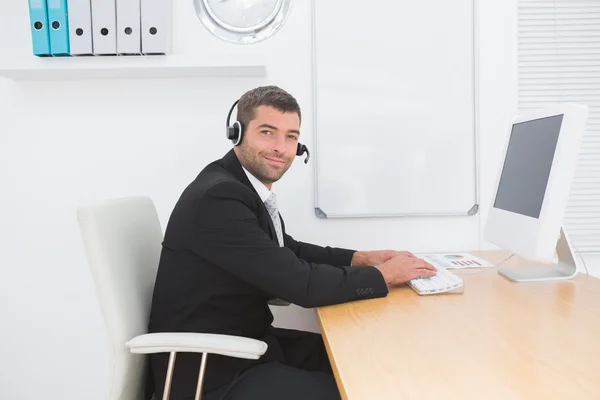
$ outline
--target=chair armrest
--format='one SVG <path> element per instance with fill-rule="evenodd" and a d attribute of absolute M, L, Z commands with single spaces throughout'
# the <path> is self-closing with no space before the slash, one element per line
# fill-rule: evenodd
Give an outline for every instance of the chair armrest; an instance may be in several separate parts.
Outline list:
<path fill-rule="evenodd" d="M 179 352 L 210 353 L 239 358 L 252 359 L 257 359 L 266 352 L 268 346 L 265 342 L 249 338 L 230 335 L 186 332 L 160 332 L 140 335 L 126 342 L 126 345 L 132 353 L 145 354 Z"/>

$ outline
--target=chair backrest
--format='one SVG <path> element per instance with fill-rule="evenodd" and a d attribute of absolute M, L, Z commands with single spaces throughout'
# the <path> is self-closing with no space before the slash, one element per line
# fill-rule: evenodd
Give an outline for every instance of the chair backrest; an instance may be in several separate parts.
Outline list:
<path fill-rule="evenodd" d="M 138 335 L 147 333 L 152 294 L 159 260 L 163 234 L 155 207 L 151 199 L 147 197 L 132 197 L 108 200 L 99 204 L 80 206 L 77 211 L 79 225 L 85 249 L 95 284 L 97 296 L 106 327 L 109 344 L 109 369 L 108 396 L 109 400 L 141 400 L 144 393 L 147 361 L 145 356 L 130 353 L 126 347 L 126 341 Z"/>

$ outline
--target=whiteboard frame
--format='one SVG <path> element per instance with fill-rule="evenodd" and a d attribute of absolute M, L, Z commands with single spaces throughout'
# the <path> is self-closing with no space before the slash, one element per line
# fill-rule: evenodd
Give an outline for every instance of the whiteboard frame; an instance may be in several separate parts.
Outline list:
<path fill-rule="evenodd" d="M 479 28 L 478 20 L 479 0 L 472 0 L 472 58 L 473 68 L 472 85 L 473 91 L 472 95 L 473 101 L 472 107 L 473 113 L 474 157 L 475 171 L 474 182 L 475 194 L 473 202 L 473 206 L 463 212 L 412 213 L 390 214 L 344 214 L 326 213 L 319 207 L 318 170 L 319 156 L 318 158 L 317 121 L 318 108 L 317 103 L 317 62 L 316 50 L 317 46 L 316 39 L 316 0 L 311 0 L 311 46 L 312 85 L 313 91 L 312 95 L 313 105 L 313 132 L 315 153 L 314 162 L 314 207 L 315 215 L 321 219 L 350 218 L 384 218 L 407 217 L 430 217 L 473 216 L 478 213 L 480 201 L 480 189 L 479 184 L 480 170 L 479 135 L 480 126 L 479 115 Z"/>

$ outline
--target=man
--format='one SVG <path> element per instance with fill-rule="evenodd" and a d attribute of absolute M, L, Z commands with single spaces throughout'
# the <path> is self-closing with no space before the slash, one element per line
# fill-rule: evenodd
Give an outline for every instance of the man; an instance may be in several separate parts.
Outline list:
<path fill-rule="evenodd" d="M 340 399 L 321 336 L 313 333 L 273 328 L 268 301 L 279 298 L 304 307 L 315 307 L 385 296 L 389 286 L 402 283 L 419 276 L 435 276 L 435 268 L 407 252 L 387 251 L 357 251 L 298 242 L 286 233 L 284 222 L 278 214 L 272 184 L 280 179 L 292 164 L 297 152 L 302 113 L 295 99 L 279 87 L 267 86 L 248 91 L 239 100 L 237 118 L 241 125 L 241 141 L 221 159 L 210 163 L 183 192 L 173 211 L 166 230 L 155 287 L 149 328 L 150 332 L 202 332 L 243 336 L 265 341 L 269 350 L 257 361 L 210 354 L 208 358 L 204 385 L 205 399 L 313 399 Z M 178 353 L 171 388 L 171 400 L 193 399 L 200 365 L 200 355 Z M 151 355 L 151 367 L 157 398 L 162 398 L 169 354 Z"/>

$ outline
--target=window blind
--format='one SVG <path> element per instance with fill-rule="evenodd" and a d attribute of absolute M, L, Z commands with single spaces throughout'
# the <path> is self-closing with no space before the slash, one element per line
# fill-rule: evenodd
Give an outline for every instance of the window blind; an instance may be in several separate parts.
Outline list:
<path fill-rule="evenodd" d="M 540 108 L 554 102 L 575 102 L 589 105 L 589 116 L 564 221 L 566 231 L 579 253 L 600 253 L 600 0 L 518 0 L 518 108 L 522 111 Z"/>

